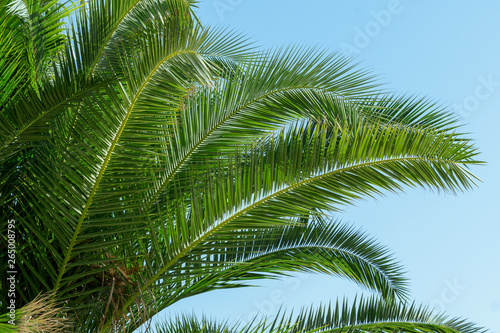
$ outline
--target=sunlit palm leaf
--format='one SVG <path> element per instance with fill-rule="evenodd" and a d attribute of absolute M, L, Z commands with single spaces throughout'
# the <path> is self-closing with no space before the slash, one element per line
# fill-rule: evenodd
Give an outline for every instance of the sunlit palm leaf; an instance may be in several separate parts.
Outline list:
<path fill-rule="evenodd" d="M 53 291 L 56 299 L 67 306 L 80 331 L 131 330 L 180 299 L 214 289 L 240 287 L 262 278 L 276 278 L 294 272 L 317 272 L 346 277 L 388 299 L 404 299 L 407 293 L 401 268 L 386 251 L 363 234 L 339 223 L 322 221 L 324 215 L 358 199 L 418 186 L 453 192 L 472 187 L 475 179 L 467 167 L 476 163 L 476 150 L 464 135 L 453 133 L 459 128 L 451 113 L 427 100 L 381 92 L 376 77 L 353 64 L 352 60 L 314 48 L 294 47 L 265 52 L 254 50 L 243 35 L 201 26 L 194 15 L 192 0 L 94 0 L 72 4 L 53 1 L 0 1 L 0 89 L 0 202 L 3 215 L 16 219 L 17 232 L 23 236 L 17 256 L 22 277 L 18 283 L 19 305 L 27 304 L 41 292 Z M 200 322 L 186 318 L 171 325 L 180 330 L 212 331 L 231 327 L 216 324 L 199 327 Z M 245 328 L 253 333 L 273 329 L 266 322 Z M 63 31 L 64 21 L 69 21 L 69 31 Z M 67 14 L 78 7 L 76 14 L 68 18 Z M 0 303 L 8 302 L 3 292 Z M 291 330 L 282 325 L 277 331 Z"/>
<path fill-rule="evenodd" d="M 291 328 L 289 332 L 297 333 L 302 332 L 350 332 L 354 333 L 375 332 L 436 333 L 478 333 L 485 332 L 485 329 L 463 319 L 451 318 L 437 313 L 426 307 L 415 304 L 406 304 L 389 302 L 376 298 L 360 298 L 351 304 L 347 301 L 339 302 L 335 304 L 302 310 L 298 316 L 292 316 L 278 319 L 274 324 L 285 321 Z"/>

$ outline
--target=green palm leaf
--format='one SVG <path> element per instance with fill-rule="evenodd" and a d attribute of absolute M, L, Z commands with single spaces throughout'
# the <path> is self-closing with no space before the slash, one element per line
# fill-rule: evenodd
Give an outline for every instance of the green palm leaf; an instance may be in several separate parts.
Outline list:
<path fill-rule="evenodd" d="M 485 332 L 484 328 L 479 327 L 472 323 L 462 319 L 452 318 L 439 314 L 426 307 L 415 304 L 406 304 L 389 302 L 376 298 L 360 298 L 351 304 L 346 301 L 334 303 L 328 306 L 322 306 L 301 311 L 297 317 L 293 316 L 278 319 L 274 324 L 284 322 L 292 328 L 288 332 L 395 332 L 403 332 L 414 333 L 418 332 L 433 333 L 474 333 Z"/>
<path fill-rule="evenodd" d="M 201 244 L 180 259 L 163 274 L 155 277 L 158 282 L 151 289 L 142 291 L 145 303 L 151 302 L 149 306 L 154 308 L 155 313 L 183 298 L 216 289 L 247 286 L 246 281 L 250 282 L 265 278 L 278 278 L 293 272 L 317 272 L 343 277 L 381 293 L 386 298 L 406 298 L 406 284 L 401 267 L 388 253 L 387 249 L 377 244 L 362 233 L 344 224 L 325 221 L 321 219 L 309 222 L 305 225 L 301 224 L 272 229 L 251 229 L 226 231 Z M 154 274 L 155 262 L 154 258 L 147 258 L 146 270 Z M 139 310 L 133 317 L 141 318 L 142 314 Z M 153 295 L 162 295 L 161 299 Z"/>
<path fill-rule="evenodd" d="M 392 332 L 405 333 L 475 333 L 487 332 L 482 328 L 464 319 L 452 318 L 439 314 L 426 307 L 415 304 L 408 304 L 389 302 L 374 297 L 366 298 L 359 297 L 351 304 L 345 300 L 325 306 L 313 307 L 301 310 L 298 315 L 279 314 L 273 319 L 252 322 L 244 325 L 221 323 L 206 318 L 198 319 L 188 316 L 175 318 L 162 323 L 156 323 L 157 332 L 198 332 L 217 333 L 221 332 L 234 333 L 299 333 L 339 332 L 358 333 L 381 332 L 388 333 Z"/>
<path fill-rule="evenodd" d="M 478 163 L 476 148 L 460 130 L 455 118 L 442 107 L 426 99 L 384 92 L 375 75 L 358 67 L 350 59 L 318 49 L 299 46 L 265 51 L 254 48 L 245 36 L 229 31 L 203 27 L 193 13 L 195 0 L 94 0 L 78 2 L 0 0 L 0 202 L 3 215 L 16 220 L 16 230 L 21 236 L 16 257 L 22 277 L 18 283 L 18 309 L 30 303 L 41 293 L 51 293 L 50 302 L 62 302 L 77 331 L 132 331 L 164 308 L 184 298 L 211 290 L 247 286 L 265 278 L 277 278 L 295 272 L 317 272 L 343 277 L 375 292 L 384 299 L 357 302 L 359 317 L 337 309 L 334 322 L 323 309 L 314 319 L 303 314 L 298 325 L 282 316 L 279 322 L 259 322 L 242 328 L 185 317 L 172 321 L 168 329 L 207 332 L 241 330 L 251 332 L 314 330 L 329 324 L 334 331 L 356 316 L 358 321 L 347 329 L 374 331 L 473 332 L 472 326 L 442 321 L 412 307 L 393 302 L 405 300 L 408 294 L 402 269 L 389 252 L 360 231 L 334 220 L 326 221 L 324 216 L 360 199 L 417 186 L 451 193 L 472 188 L 476 179 L 468 169 Z M 389 324 L 381 324 L 372 314 L 388 315 Z M 6 292 L 0 294 L 0 304 L 8 304 Z M 57 308 L 50 316 L 67 317 Z M 421 324 L 402 324 L 397 319 Z"/>

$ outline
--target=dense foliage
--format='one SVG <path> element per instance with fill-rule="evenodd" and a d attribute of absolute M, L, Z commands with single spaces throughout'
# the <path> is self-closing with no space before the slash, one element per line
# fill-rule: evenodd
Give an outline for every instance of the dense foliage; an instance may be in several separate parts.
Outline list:
<path fill-rule="evenodd" d="M 335 211 L 359 198 L 416 186 L 452 192 L 472 188 L 474 177 L 468 170 L 478 152 L 467 137 L 458 133 L 456 119 L 432 101 L 385 92 L 370 73 L 360 69 L 348 58 L 313 48 L 292 47 L 269 50 L 254 49 L 244 36 L 202 26 L 194 15 L 192 0 L 91 0 L 83 2 L 0 0 L 0 202 L 2 209 L 2 262 L 7 262 L 7 221 L 15 221 L 17 278 L 16 329 L 8 325 L 8 313 L 0 317 L 1 329 L 90 332 L 132 331 L 180 299 L 216 289 L 242 287 L 258 279 L 277 278 L 290 272 L 318 272 L 344 277 L 375 292 L 375 297 L 302 312 L 298 318 L 283 316 L 273 320 L 232 327 L 199 318 L 179 317 L 157 328 L 163 332 L 268 332 L 348 331 L 359 332 L 480 332 L 475 326 L 459 319 L 450 320 L 408 302 L 408 291 L 403 269 L 386 249 L 360 231 L 331 218 Z M 10 301 L 6 281 L 8 273 L 2 268 L 0 302 L 4 308 Z"/>

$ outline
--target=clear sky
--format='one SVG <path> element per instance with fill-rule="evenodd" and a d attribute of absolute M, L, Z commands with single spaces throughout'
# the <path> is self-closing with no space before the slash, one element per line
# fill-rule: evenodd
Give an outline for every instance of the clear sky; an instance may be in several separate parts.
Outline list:
<path fill-rule="evenodd" d="M 498 193 L 500 180 L 500 2 L 492 0 L 470 1 L 392 0 L 388 1 L 276 0 L 202 0 L 197 14 L 205 25 L 226 26 L 245 33 L 265 47 L 295 44 L 319 45 L 331 50 L 351 50 L 363 64 L 379 73 L 390 89 L 427 96 L 450 106 L 465 120 L 465 129 L 475 140 L 482 153 L 480 157 L 488 165 L 472 169 L 482 180 L 474 191 L 453 196 L 412 189 L 404 193 L 356 203 L 356 207 L 348 207 L 341 218 L 361 227 L 390 248 L 407 269 L 413 297 L 419 302 L 429 304 L 454 316 L 462 316 L 489 328 L 491 332 L 500 333 L 500 197 Z M 317 304 L 362 292 L 357 286 L 334 277 L 318 275 L 299 275 L 293 278 L 263 283 L 264 287 L 212 292 L 179 302 L 160 315 L 191 313 L 222 319 L 246 319 L 257 313 L 275 313 L 280 306 L 299 309 L 301 305 Z"/>

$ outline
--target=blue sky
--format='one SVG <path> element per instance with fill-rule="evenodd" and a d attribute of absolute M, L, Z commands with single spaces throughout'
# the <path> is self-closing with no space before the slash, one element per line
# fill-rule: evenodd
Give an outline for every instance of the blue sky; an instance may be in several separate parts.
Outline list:
<path fill-rule="evenodd" d="M 361 227 L 391 249 L 407 270 L 413 298 L 418 302 L 429 304 L 454 316 L 462 316 L 489 328 L 493 332 L 500 332 L 500 205 L 498 191 L 500 187 L 500 129 L 500 1 L 462 1 L 392 0 L 388 1 L 274 0 L 210 0 L 201 2 L 197 14 L 205 25 L 230 27 L 246 34 L 265 47 L 295 44 L 317 45 L 333 51 L 350 50 L 363 65 L 378 72 L 391 89 L 430 97 L 448 106 L 463 118 L 464 128 L 475 139 L 485 165 L 472 170 L 482 181 L 475 190 L 454 196 L 411 189 L 405 193 L 357 202 L 355 207 L 347 207 L 341 218 Z M 357 286 L 334 277 L 318 275 L 298 275 L 288 279 L 263 283 L 263 287 L 213 292 L 178 302 L 160 315 L 187 313 L 203 314 L 220 319 L 246 319 L 257 313 L 272 314 L 281 306 L 298 309 L 303 305 L 324 303 L 345 296 L 350 297 L 363 291 Z"/>

